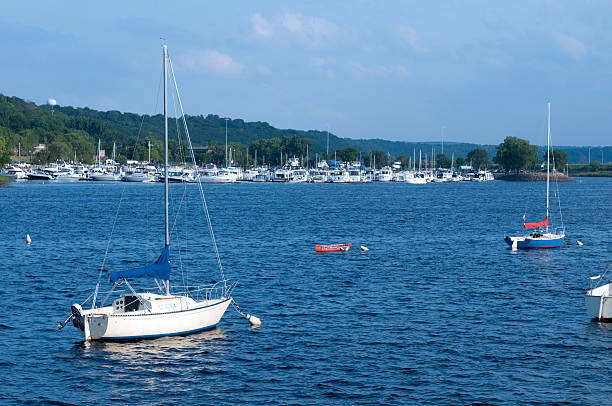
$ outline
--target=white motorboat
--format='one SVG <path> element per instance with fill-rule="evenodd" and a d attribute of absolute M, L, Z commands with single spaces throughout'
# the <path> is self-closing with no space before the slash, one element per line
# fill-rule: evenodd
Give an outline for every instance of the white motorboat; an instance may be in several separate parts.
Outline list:
<path fill-rule="evenodd" d="M 120 181 L 121 179 L 121 173 L 119 172 L 115 172 L 113 173 L 101 171 L 97 171 L 90 174 L 89 178 L 93 181 L 103 181 L 107 182 L 114 181 Z"/>
<path fill-rule="evenodd" d="M 134 171 L 129 173 L 123 176 L 122 180 L 128 182 L 156 182 L 155 174 L 148 172 L 144 169 L 138 169 Z"/>
<path fill-rule="evenodd" d="M 376 178 L 376 180 L 380 182 L 388 182 L 392 181 L 393 173 L 392 169 L 389 166 L 381 168 L 381 170 L 377 173 Z"/>
<path fill-rule="evenodd" d="M 594 276 L 589 278 L 589 289 L 586 294 L 585 301 L 588 315 L 593 319 L 600 321 L 612 321 L 612 283 L 601 284 L 612 264 L 610 263 L 601 275 Z M 596 286 L 592 286 L 594 282 Z"/>
<path fill-rule="evenodd" d="M 233 171 L 228 168 L 220 168 L 216 174 L 209 173 L 208 175 L 201 177 L 201 182 L 206 183 L 215 183 L 222 184 L 233 183 L 237 181 L 238 177 L 238 173 Z"/>
<path fill-rule="evenodd" d="M 433 178 L 433 182 L 438 183 L 443 183 L 450 182 L 452 178 L 452 172 L 448 171 L 438 171 L 434 179 Z"/>
<path fill-rule="evenodd" d="M 305 169 L 296 169 L 292 171 L 291 176 L 289 182 L 292 183 L 305 183 L 308 179 L 308 175 Z"/>
<path fill-rule="evenodd" d="M 139 268 L 109 272 L 109 280 L 114 284 L 108 295 L 120 286 L 127 286 L 130 290 L 115 299 L 109 304 L 97 304 L 101 276 L 106 271 L 102 265 L 98 282 L 92 295 L 91 308 L 84 310 L 84 303 L 71 305 L 71 315 L 63 322 L 58 324 L 60 328 L 72 321 L 86 340 L 114 340 L 135 339 L 187 334 L 213 328 L 219 323 L 227 308 L 234 301 L 230 295 L 232 288 L 227 285 L 224 275 L 201 184 L 199 184 L 203 210 L 206 218 L 221 278 L 217 284 L 204 287 L 186 287 L 181 291 L 171 291 L 170 286 L 170 239 L 168 215 L 168 130 L 167 121 L 167 69 L 169 62 L 166 45 L 163 46 L 164 86 L 164 113 L 165 127 L 164 148 L 165 152 L 164 179 L 164 204 L 165 243 L 160 256 L 155 263 Z M 159 292 L 136 292 L 129 283 L 134 278 L 145 278 L 155 280 Z M 186 122 L 177 88 L 176 95 L 180 105 L 183 123 L 186 129 Z M 190 151 L 192 149 L 188 131 L 185 131 Z M 170 61 L 171 78 L 176 85 Z M 180 256 L 186 255 L 182 248 Z M 253 318 L 240 312 L 248 319 Z M 195 159 L 191 153 L 194 166 Z"/>
<path fill-rule="evenodd" d="M 21 168 L 17 166 L 8 166 L 4 171 L 0 172 L 0 175 L 2 175 L 11 179 L 17 180 L 26 179 L 27 175 L 25 171 Z"/>
<path fill-rule="evenodd" d="M 485 170 L 481 170 L 474 174 L 474 175 L 471 179 L 471 181 L 483 182 L 492 181 L 494 180 L 494 175 L 490 172 Z"/>
<path fill-rule="evenodd" d="M 320 170 L 314 169 L 310 171 L 309 178 L 309 182 L 314 183 L 324 183 L 326 182 L 328 177 L 325 170 Z"/>
<path fill-rule="evenodd" d="M 55 176 L 49 173 L 42 171 L 35 171 L 27 173 L 27 178 L 30 180 L 54 180 Z"/>
<path fill-rule="evenodd" d="M 253 182 L 266 182 L 269 180 L 270 176 L 269 172 L 266 170 L 260 169 L 258 172 L 252 179 Z"/>
<path fill-rule="evenodd" d="M 348 171 L 342 168 L 334 170 L 328 178 L 328 182 L 335 183 L 350 183 L 351 179 Z"/>
<path fill-rule="evenodd" d="M 362 169 L 358 167 L 350 167 L 348 172 L 349 178 L 349 182 L 354 183 L 359 183 L 363 181 L 364 173 Z"/>
<path fill-rule="evenodd" d="M 427 182 L 426 177 L 425 179 L 425 174 L 421 172 L 416 173 L 414 172 L 409 172 L 405 177 L 405 182 L 411 184 L 426 184 Z"/>
<path fill-rule="evenodd" d="M 291 175 L 292 171 L 288 169 L 283 168 L 279 168 L 274 171 L 274 173 L 272 179 L 273 182 L 287 182 L 291 179 Z"/>

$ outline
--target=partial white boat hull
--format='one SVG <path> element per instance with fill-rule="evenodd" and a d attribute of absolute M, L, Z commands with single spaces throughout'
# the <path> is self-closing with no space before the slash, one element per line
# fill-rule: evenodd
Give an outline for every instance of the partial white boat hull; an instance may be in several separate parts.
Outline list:
<path fill-rule="evenodd" d="M 76 317 L 74 323 L 81 331 L 86 340 L 121 340 L 151 338 L 176 335 L 184 335 L 214 328 L 219 322 L 231 302 L 231 297 L 196 302 L 198 306 L 190 309 L 170 312 L 150 312 L 146 310 L 142 311 L 120 313 L 112 312 L 112 307 L 101 308 L 84 311 L 80 317 Z"/>
<path fill-rule="evenodd" d="M 612 288 L 611 284 L 607 284 L 588 291 L 585 297 L 585 302 L 588 315 L 593 319 L 612 321 Z"/>

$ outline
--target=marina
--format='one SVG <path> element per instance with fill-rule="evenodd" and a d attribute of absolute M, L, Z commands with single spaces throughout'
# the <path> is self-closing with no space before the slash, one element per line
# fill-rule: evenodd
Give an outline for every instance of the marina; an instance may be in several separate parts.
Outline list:
<path fill-rule="evenodd" d="M 282 167 L 218 167 L 212 163 L 202 167 L 175 165 L 171 168 L 170 182 L 196 183 L 198 177 L 202 183 L 225 184 L 239 182 L 310 183 L 358 183 L 387 182 L 416 184 L 464 182 L 487 182 L 495 180 L 493 172 L 485 170 L 476 170 L 471 167 L 453 170 L 444 169 L 412 170 L 394 170 L 390 167 L 374 168 L 366 167 L 359 162 L 348 163 L 331 161 L 329 166 L 326 161 L 320 161 L 316 168 L 304 168 L 297 158 L 291 158 Z M 112 182 L 119 181 L 142 183 L 163 182 L 161 166 L 148 163 L 141 163 L 121 166 L 112 160 L 103 165 L 89 165 L 80 163 L 62 162 L 46 165 L 15 164 L 6 167 L 0 174 L 16 180 L 77 181 Z"/>

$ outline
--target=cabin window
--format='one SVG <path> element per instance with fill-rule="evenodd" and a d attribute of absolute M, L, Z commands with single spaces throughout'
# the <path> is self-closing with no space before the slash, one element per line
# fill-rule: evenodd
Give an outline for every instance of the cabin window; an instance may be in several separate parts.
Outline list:
<path fill-rule="evenodd" d="M 140 302 L 137 296 L 125 296 L 125 304 L 124 311 L 127 312 L 131 312 L 139 310 Z"/>

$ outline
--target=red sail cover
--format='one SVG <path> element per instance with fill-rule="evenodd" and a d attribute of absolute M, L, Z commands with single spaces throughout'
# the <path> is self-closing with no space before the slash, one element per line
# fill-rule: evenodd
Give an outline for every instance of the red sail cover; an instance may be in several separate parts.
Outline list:
<path fill-rule="evenodd" d="M 548 217 L 546 217 L 546 219 L 542 221 L 533 223 L 524 223 L 524 228 L 527 229 L 542 227 L 548 226 Z"/>

